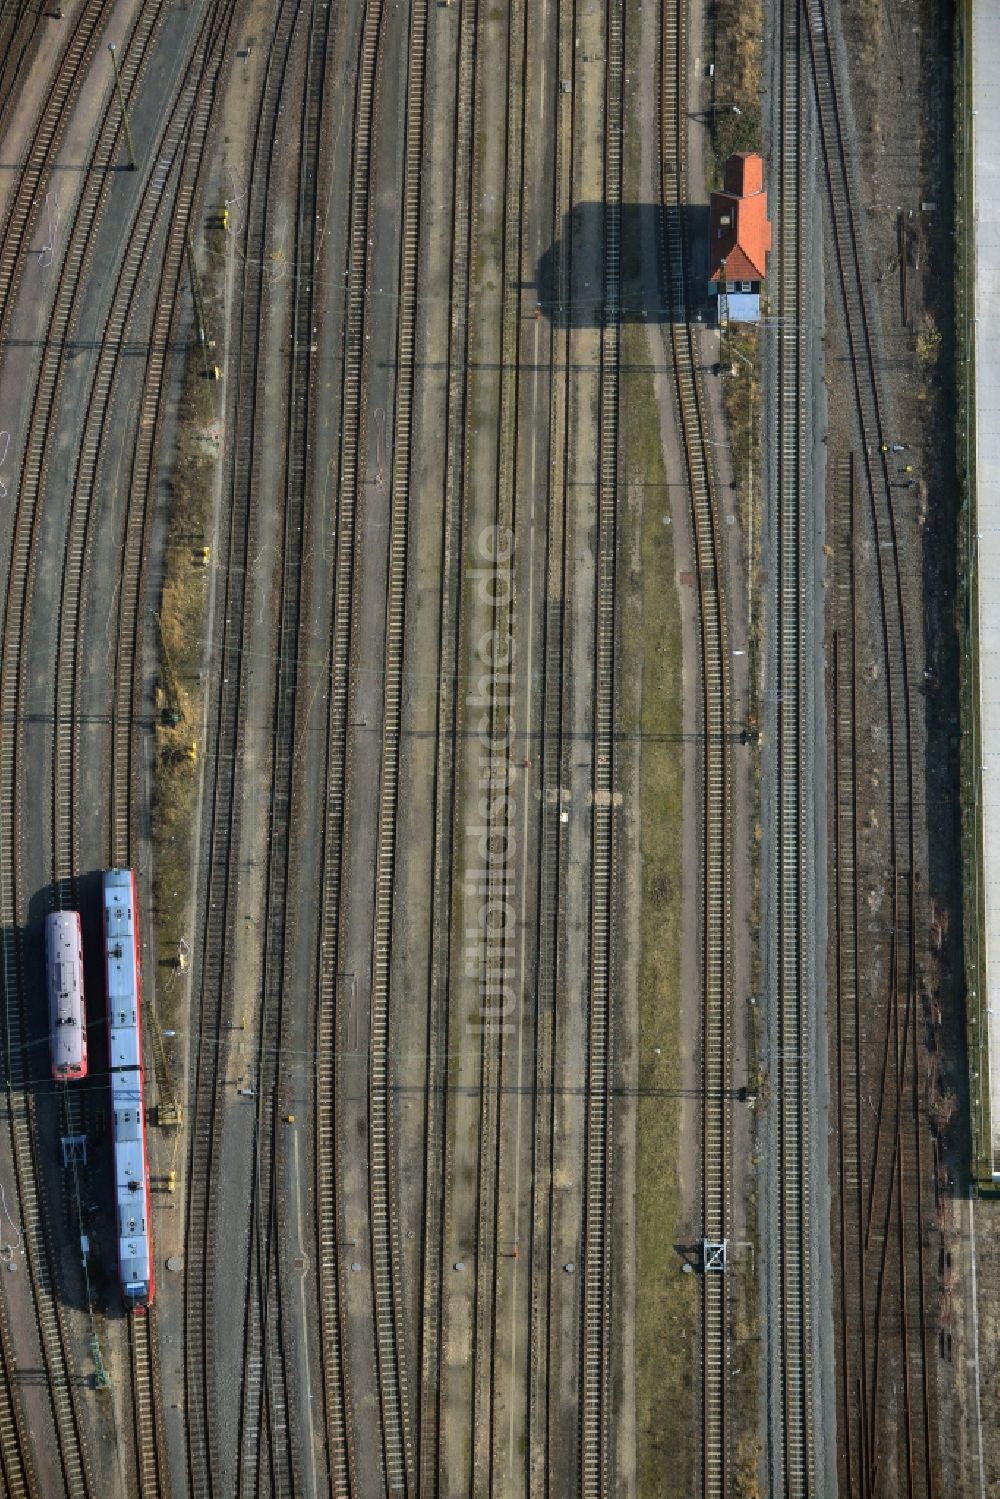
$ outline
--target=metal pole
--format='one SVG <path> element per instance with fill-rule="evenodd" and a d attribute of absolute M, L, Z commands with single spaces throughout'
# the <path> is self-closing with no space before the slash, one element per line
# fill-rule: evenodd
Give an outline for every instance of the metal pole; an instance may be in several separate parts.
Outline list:
<path fill-rule="evenodd" d="M 128 166 L 131 171 L 136 169 L 136 159 L 133 141 L 117 59 L 115 44 L 108 44 L 111 56 L 117 91 L 121 110 L 124 129 L 129 158 Z"/>

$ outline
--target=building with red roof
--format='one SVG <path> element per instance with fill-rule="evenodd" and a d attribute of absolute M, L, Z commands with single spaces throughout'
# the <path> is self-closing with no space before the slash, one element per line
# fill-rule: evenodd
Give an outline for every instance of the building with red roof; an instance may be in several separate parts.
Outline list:
<path fill-rule="evenodd" d="M 763 185 L 763 159 L 758 153 L 742 152 L 731 155 L 726 164 L 723 190 L 712 192 L 710 208 L 710 294 L 718 296 L 719 321 L 758 322 L 761 285 L 766 277 L 766 257 L 772 246 L 772 229 L 767 214 L 767 195 Z"/>

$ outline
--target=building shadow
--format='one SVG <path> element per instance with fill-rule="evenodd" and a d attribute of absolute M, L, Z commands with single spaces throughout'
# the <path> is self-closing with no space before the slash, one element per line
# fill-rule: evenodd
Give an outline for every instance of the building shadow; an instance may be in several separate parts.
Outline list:
<path fill-rule="evenodd" d="M 610 304 L 606 275 L 601 274 L 609 225 L 608 205 L 596 201 L 579 203 L 564 219 L 560 236 L 541 256 L 536 269 L 535 289 L 541 314 L 558 327 L 596 328 L 616 324 L 672 321 L 673 315 L 667 286 L 663 205 L 651 202 L 623 204 L 620 211 L 620 295 L 615 305 Z M 697 204 L 683 208 L 681 230 L 685 247 L 686 297 L 683 322 L 703 321 L 709 312 L 708 279 L 709 205 Z"/>

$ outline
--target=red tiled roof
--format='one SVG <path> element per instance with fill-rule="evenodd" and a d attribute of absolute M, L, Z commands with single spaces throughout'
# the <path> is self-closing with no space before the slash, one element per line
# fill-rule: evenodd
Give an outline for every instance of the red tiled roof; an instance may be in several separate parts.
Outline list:
<path fill-rule="evenodd" d="M 763 191 L 763 162 L 761 156 L 756 153 L 732 153 L 726 164 L 724 186 L 725 191 L 741 197 L 749 197 Z"/>
<path fill-rule="evenodd" d="M 710 231 L 710 280 L 719 280 L 724 260 L 726 280 L 762 280 L 766 274 L 766 256 L 772 245 L 771 225 L 767 217 L 767 196 L 763 189 L 763 161 L 756 153 L 736 153 L 727 161 L 725 177 L 726 190 L 713 192 L 711 196 Z"/>

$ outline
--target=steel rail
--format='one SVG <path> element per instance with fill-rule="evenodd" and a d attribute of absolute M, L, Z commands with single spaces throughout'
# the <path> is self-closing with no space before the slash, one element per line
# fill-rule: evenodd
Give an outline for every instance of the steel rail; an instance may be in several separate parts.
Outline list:
<path fill-rule="evenodd" d="M 75 905 L 75 887 L 80 863 L 77 810 L 79 701 L 83 656 L 82 616 L 87 552 L 91 539 L 93 501 L 108 412 L 122 367 L 122 353 L 142 288 L 141 273 L 149 264 L 150 245 L 169 210 L 172 217 L 171 239 L 176 243 L 184 215 L 180 189 L 169 194 L 174 165 L 183 155 L 198 161 L 206 132 L 212 83 L 221 59 L 226 27 L 218 29 L 213 8 L 207 14 L 151 157 L 157 164 L 136 207 L 112 304 L 106 318 L 82 428 L 64 555 L 54 682 L 56 732 L 53 759 L 53 879 L 60 905 Z M 144 1349 L 133 1343 L 133 1388 L 143 1397 L 141 1406 L 134 1406 L 134 1430 L 137 1435 L 136 1460 L 144 1495 L 166 1491 L 167 1464 L 157 1403 L 156 1351 L 150 1324 L 143 1329 Z M 116 836 L 113 821 L 109 835 L 112 863 L 130 863 L 130 839 Z M 122 609 L 138 594 L 141 553 L 134 555 L 134 578 L 125 574 L 120 603 Z M 124 766 L 116 764 L 111 783 L 130 774 L 130 756 Z M 169 326 L 173 299 L 157 313 Z M 49 441 L 50 427 L 39 433 L 43 447 Z M 137 1372 L 141 1362 L 150 1372 Z M 44 452 L 38 466 L 45 470 Z"/>
<path fill-rule="evenodd" d="M 935 1493 L 936 1471 L 932 1440 L 923 1220 L 924 1168 L 922 1135 L 925 1125 L 919 1091 L 917 1060 L 914 755 L 905 580 L 898 551 L 899 529 L 893 501 L 887 451 L 887 404 L 875 352 L 871 301 L 856 203 L 858 195 L 842 122 L 838 68 L 830 42 L 830 21 L 824 0 L 805 0 L 805 11 L 834 235 L 837 265 L 861 438 L 861 463 L 875 554 L 889 742 L 889 831 L 892 890 L 891 980 L 886 997 L 886 1049 L 869 1185 L 866 1243 L 878 1214 L 884 1235 L 879 1261 L 867 1409 L 866 1484 L 874 1490 L 881 1429 L 892 1417 L 880 1401 L 880 1342 L 891 1222 L 895 1218 L 899 1331 L 903 1368 L 903 1444 L 901 1460 L 909 1495 Z M 886 1136 L 889 1178 L 886 1184 L 880 1165 L 882 1133 Z M 911 1270 L 916 1281 L 916 1319 L 909 1289 Z M 909 1184 L 915 1196 L 909 1211 L 904 1194 Z M 919 1334 L 910 1336 L 914 1319 Z"/>
<path fill-rule="evenodd" d="M 236 0 L 226 0 L 212 7 L 213 27 L 206 50 L 206 61 L 186 139 L 160 273 L 152 325 L 146 351 L 146 366 L 138 407 L 128 489 L 128 503 L 118 586 L 119 607 L 111 723 L 111 776 L 109 788 L 109 860 L 111 867 L 130 867 L 134 861 L 134 813 L 143 772 L 134 732 L 141 713 L 143 679 L 137 665 L 142 660 L 143 592 L 154 471 L 163 429 L 167 358 L 173 346 L 179 322 L 184 255 L 200 181 L 205 146 L 212 123 L 212 107 L 236 11 Z"/>
<path fill-rule="evenodd" d="M 329 7 L 312 2 L 308 14 L 299 144 L 291 339 L 286 420 L 284 498 L 281 538 L 279 628 L 274 683 L 271 796 L 273 831 L 268 843 L 257 1076 L 257 1110 L 249 1276 L 258 1296 L 247 1305 L 247 1362 L 260 1365 L 262 1378 L 255 1392 L 268 1416 L 259 1422 L 256 1451 L 245 1448 L 239 1488 L 245 1492 L 298 1491 L 302 1484 L 298 1408 L 283 1320 L 282 1242 L 285 1213 L 282 1187 L 283 1125 L 278 1106 L 282 1034 L 287 1020 L 285 966 L 294 931 L 290 884 L 291 842 L 299 818 L 296 743 L 301 711 L 299 704 L 299 638 L 303 611 L 304 551 L 311 488 L 308 461 L 314 401 L 315 270 L 324 92 L 330 20 Z"/>
<path fill-rule="evenodd" d="M 701 920 L 702 1034 L 702 1214 L 704 1239 L 712 1246 L 727 1242 L 730 1223 L 730 939 L 730 771 L 728 744 L 730 711 L 729 640 L 713 474 L 691 325 L 684 212 L 686 201 L 686 43 L 683 8 L 674 0 L 663 11 L 660 114 L 661 138 L 663 267 L 677 403 L 687 474 L 698 585 L 702 725 L 704 742 L 702 765 L 703 831 Z M 724 1499 L 729 1487 L 728 1304 L 726 1275 L 706 1267 L 702 1279 L 702 1491 L 707 1499 Z"/>
<path fill-rule="evenodd" d="M 383 1455 L 390 1492 L 417 1493 L 411 1411 L 402 1323 L 402 1275 L 395 1134 L 392 1053 L 391 974 L 408 568 L 416 329 L 428 11 L 426 0 L 415 0 L 412 7 L 404 130 L 403 184 L 394 411 L 389 522 L 382 736 L 376 840 L 369 1057 L 369 1151 L 370 1233 L 380 1374 L 385 1361 L 393 1370 L 389 1391 L 389 1422 L 383 1414 Z"/>
<path fill-rule="evenodd" d="M 528 1491 L 542 1499 L 551 1494 L 551 1454 L 562 1433 L 552 1430 L 560 1404 L 553 1397 L 554 1376 L 559 1366 L 553 1311 L 553 1219 L 555 1207 L 554 1145 L 557 1125 L 554 1074 L 559 1035 L 560 943 L 564 936 L 560 902 L 567 857 L 561 814 L 561 789 L 569 780 L 568 740 L 564 732 L 567 709 L 566 595 L 572 551 L 573 521 L 569 490 L 569 381 L 556 373 L 570 368 L 570 318 L 562 328 L 552 317 L 548 333 L 550 379 L 541 718 L 538 895 L 536 926 L 537 978 L 535 1062 L 531 1085 L 534 1098 L 530 1227 L 530 1354 L 525 1437 Z M 570 93 L 557 92 L 557 123 L 553 145 L 552 243 L 556 246 L 554 293 L 557 308 L 569 307 L 572 265 L 572 236 L 561 233 L 571 214 L 576 61 L 574 0 L 559 0 L 554 77 L 571 81 Z"/>
<path fill-rule="evenodd" d="M 95 499 L 112 404 L 121 377 L 129 332 L 145 290 L 152 246 L 168 215 L 171 220 L 170 239 L 178 256 L 178 223 L 190 214 L 191 189 L 183 190 L 174 175 L 185 155 L 190 157 L 193 138 L 204 143 L 211 95 L 202 91 L 206 76 L 221 64 L 220 35 L 214 28 L 208 11 L 179 86 L 151 152 L 141 194 L 137 196 L 112 300 L 98 335 L 98 357 L 92 371 L 76 456 L 63 558 L 54 676 L 55 732 L 53 751 L 53 881 L 60 907 L 74 905 L 77 872 L 81 866 L 76 809 L 77 804 L 79 704 L 84 659 L 82 617 L 86 592 L 83 586 L 89 549 L 92 544 Z M 126 798 L 121 797 L 121 784 L 129 775 L 130 757 L 126 756 L 112 769 L 112 817 L 123 814 L 124 827 L 112 825 L 109 844 L 125 866 L 130 854 Z M 57 424 L 47 418 L 42 426 L 34 423 L 27 442 L 27 456 L 44 475 L 48 464 L 47 454 Z M 138 561 L 134 577 L 122 578 L 129 591 L 120 602 L 125 608 L 138 590 Z M 155 353 L 150 349 L 162 372 L 166 348 Z M 160 322 L 169 326 L 171 306 L 161 311 Z"/>
<path fill-rule="evenodd" d="M 151 505 L 154 457 L 161 434 L 165 403 L 166 361 L 179 316 L 184 253 L 210 125 L 215 92 L 236 11 L 235 0 L 229 0 L 207 11 L 199 76 L 190 117 L 185 122 L 176 189 L 171 200 L 169 228 L 160 271 L 134 443 L 119 576 L 117 632 L 111 726 L 111 773 L 109 790 L 108 855 L 111 867 L 131 867 L 135 856 L 133 811 L 143 770 L 135 738 L 135 723 L 143 690 L 140 601 L 142 596 Z M 132 1399 L 137 1468 L 142 1498 L 170 1492 L 169 1467 L 165 1443 L 154 1308 L 142 1318 L 132 1317 Z M 158 176 L 163 177 L 163 146 L 157 155 Z M 125 324 L 120 331 L 122 344 L 127 336 Z M 166 200 L 157 209 L 158 218 L 165 210 Z"/>
<path fill-rule="evenodd" d="M 28 1428 L 27 1420 L 17 1386 L 16 1360 L 10 1329 L 6 1298 L 0 1295 L 0 1486 L 9 1499 L 31 1499 L 40 1492 L 33 1452 L 33 1434 Z"/>
<path fill-rule="evenodd" d="M 621 330 L 621 227 L 624 95 L 624 6 L 612 0 L 607 9 L 605 74 L 603 302 L 600 335 L 598 487 L 594 639 L 594 699 L 591 842 L 588 1025 L 586 1069 L 582 1340 L 581 1354 L 580 1485 L 584 1499 L 597 1499 L 614 1491 L 611 1464 L 611 1226 L 613 1195 L 611 1086 L 614 1013 L 614 916 L 617 872 L 615 715 L 617 639 L 616 587 L 619 486 L 619 373 Z"/>
<path fill-rule="evenodd" d="M 476 977 L 480 1038 L 480 1091 L 473 1360 L 473 1483 L 477 1493 L 497 1494 L 496 1446 L 498 1415 L 496 1354 L 500 1275 L 504 1259 L 499 1253 L 501 1193 L 507 1143 L 501 1117 L 505 1092 L 506 1024 L 495 1019 L 506 1012 L 508 993 L 517 992 L 521 979 L 509 972 L 515 946 L 506 924 L 497 932 L 489 926 L 491 912 L 508 910 L 510 871 L 490 858 L 480 892 L 487 924 L 475 940 L 483 943 Z M 499 329 L 490 332 L 493 347 L 499 333 L 499 402 L 492 524 L 499 548 L 508 537 L 511 555 L 505 565 L 513 571 L 519 535 L 516 491 L 524 170 L 526 6 L 523 0 L 507 6 L 502 180 L 498 217 L 502 218 L 501 244 L 496 255 L 502 291 Z M 480 769 L 478 791 L 487 800 L 487 841 L 500 837 L 507 848 L 511 810 L 513 671 L 497 668 L 515 636 L 514 590 L 497 589 L 489 613 L 494 668 L 490 688 L 488 786 Z M 473 626 L 470 619 L 465 649 L 473 650 Z"/>
<path fill-rule="evenodd" d="M 839 1376 L 841 1411 L 843 1477 L 849 1493 L 866 1492 L 865 1476 L 870 1469 L 867 1420 L 868 1351 L 865 1277 L 850 1274 L 851 1259 L 863 1264 L 864 1180 L 861 1069 L 862 1034 L 859 961 L 858 862 L 859 809 L 858 802 L 857 607 L 856 597 L 854 456 L 852 452 L 837 464 L 835 501 L 836 545 L 836 610 L 831 681 L 834 733 L 834 896 L 836 964 L 836 1080 L 838 1127 L 839 1340 Z M 851 1332 L 854 1303 L 859 1304 L 859 1350 L 855 1361 Z"/>
<path fill-rule="evenodd" d="M 366 0 L 354 101 L 346 283 L 333 641 L 328 729 L 327 851 L 335 848 L 333 861 L 324 864 L 324 933 L 321 969 L 335 963 L 345 933 L 341 903 L 347 789 L 350 781 L 350 710 L 354 632 L 354 546 L 365 461 L 368 392 L 367 369 L 375 203 L 373 177 L 382 77 L 382 53 L 386 20 L 384 0 Z M 393 1222 L 386 1062 L 387 985 L 378 990 L 381 930 L 377 924 L 373 937 L 372 993 L 370 1002 L 371 1042 L 368 1083 L 369 1211 L 380 1454 L 387 1493 L 412 1493 L 413 1472 L 408 1393 L 401 1341 L 397 1228 Z M 327 982 L 327 1024 L 336 1026 L 338 1003 L 335 967 Z M 335 1224 L 343 1219 L 339 1169 L 335 1168 L 335 1202 L 326 1204 Z M 383 868 L 388 853 L 384 820 L 379 821 L 376 864 Z M 337 1119 L 342 1097 L 334 1075 L 333 1131 L 341 1134 Z M 376 889 L 376 923 L 385 919 Z M 333 1288 L 328 1282 L 327 1300 L 330 1313 Z M 338 1313 L 345 1315 L 337 1287 Z M 385 787 L 380 787 L 380 804 L 383 808 Z"/>
<path fill-rule="evenodd" d="M 332 642 L 329 683 L 317 1027 L 320 1067 L 317 1076 L 317 1180 L 323 1336 L 346 1348 L 346 1318 L 339 1247 L 345 1215 L 342 1158 L 346 1129 L 337 1053 L 351 1050 L 350 1019 L 356 997 L 347 1002 L 341 986 L 347 817 L 352 748 L 350 731 L 355 637 L 355 578 L 358 511 L 364 475 L 367 422 L 370 301 L 374 223 L 373 165 L 379 114 L 385 15 L 384 0 L 368 0 L 363 10 L 360 54 L 355 86 L 348 220 Z M 385 764 L 400 660 L 389 660 L 385 688 L 390 727 L 383 738 L 376 851 L 376 923 L 373 934 L 368 1091 L 368 1231 L 371 1253 L 379 1455 L 386 1492 L 415 1493 L 409 1402 L 401 1334 L 398 1230 L 394 1222 L 390 1107 L 386 1050 L 388 1014 L 386 879 L 395 809 L 392 764 Z M 405 568 L 405 536 L 399 535 L 400 509 L 409 503 L 398 465 L 408 462 L 410 408 L 404 392 L 393 450 L 390 575 L 387 593 L 387 649 L 391 654 L 402 650 L 398 569 Z M 410 335 L 399 357 L 412 359 L 416 257 L 414 119 L 408 94 L 404 147 L 404 236 L 400 287 L 401 315 Z M 345 1449 L 339 1462 L 337 1494 L 355 1492 L 355 1458 L 350 1442 L 350 1393 L 343 1360 L 338 1362 L 336 1378 L 324 1373 L 328 1429 L 334 1432 L 333 1450 Z M 414 16 L 415 55 L 410 58 L 408 81 L 420 77 L 420 108 L 426 40 L 426 12 Z"/>
<path fill-rule="evenodd" d="M 151 1307 L 143 1313 L 134 1312 L 129 1315 L 131 1395 L 139 1498 L 152 1499 L 170 1492 L 166 1463 L 166 1452 L 157 1411 L 160 1400 L 158 1360 L 156 1355 L 155 1310 Z"/>
<path fill-rule="evenodd" d="M 378 126 L 385 16 L 384 0 L 370 0 L 363 10 L 360 56 L 355 86 L 348 224 L 332 642 L 329 677 L 317 1023 L 317 1215 L 323 1340 L 339 1349 L 333 1378 L 324 1370 L 328 1441 L 337 1461 L 335 1493 L 355 1492 L 355 1455 L 352 1447 L 350 1390 L 340 1350 L 346 1348 L 346 1311 L 342 1292 L 340 1251 L 345 1215 L 342 1154 L 346 1147 L 338 1054 L 353 1050 L 350 1033 L 354 994 L 348 1002 L 341 984 L 347 816 L 352 747 L 350 733 L 355 635 L 355 566 L 359 500 L 364 480 L 373 228 L 374 224 L 373 163 Z M 405 572 L 405 534 L 398 530 L 409 499 L 399 465 L 408 463 L 411 413 L 405 364 L 411 360 L 415 310 L 417 121 L 412 107 L 414 87 L 422 110 L 427 14 L 422 6 L 413 13 L 414 47 L 409 60 L 400 294 L 402 382 L 392 458 L 393 498 L 390 516 L 390 577 L 387 595 L 388 666 L 385 692 L 390 725 L 384 740 L 376 855 L 376 924 L 374 928 L 368 1089 L 369 1211 L 380 1461 L 386 1492 L 415 1493 L 408 1387 L 403 1359 L 398 1234 L 392 1207 L 394 1187 L 386 1047 L 388 1018 L 386 881 L 394 814 L 393 767 L 386 764 L 401 648 L 400 568 Z"/>
<path fill-rule="evenodd" d="M 16 729 L 0 746 L 0 804 L 6 807 L 13 840 L 12 867 L 0 893 L 4 926 L 4 981 L 7 1029 L 7 1087 L 14 1160 L 43 1359 L 49 1374 L 49 1387 L 61 1464 L 68 1494 L 86 1494 L 93 1488 L 81 1432 L 78 1398 L 74 1388 L 64 1315 L 56 1293 L 53 1253 L 38 1178 L 34 1097 L 27 1088 L 26 1022 L 20 929 L 17 922 L 20 882 L 20 762 L 23 756 L 23 695 L 26 685 L 24 648 L 31 593 L 43 484 L 43 447 L 39 434 L 46 432 L 56 402 L 62 370 L 66 330 L 77 304 L 86 251 L 106 188 L 106 169 L 117 130 L 106 121 L 98 136 L 94 158 L 99 170 L 89 175 L 77 203 L 70 243 L 61 272 L 32 403 L 27 450 L 21 476 L 4 607 L 3 657 L 0 666 L 0 706 Z M 159 10 L 149 11 L 146 26 L 134 30 L 123 65 L 126 86 L 134 87 Z"/>
<path fill-rule="evenodd" d="M 220 647 L 221 680 L 206 823 L 208 848 L 205 912 L 198 959 L 200 977 L 196 1024 L 199 1033 L 219 1037 L 219 1047 L 198 1047 L 194 1061 L 185 1236 L 185 1378 L 188 1425 L 188 1486 L 190 1494 L 210 1496 L 215 1492 L 218 1459 L 214 1415 L 215 1342 L 211 1312 L 214 1293 L 216 1234 L 213 1185 L 221 1129 L 220 1082 L 227 1066 L 232 971 L 225 957 L 235 949 L 237 887 L 232 850 L 239 848 L 242 823 L 241 769 L 246 737 L 248 663 L 243 649 L 253 597 L 247 565 L 254 552 L 259 510 L 256 405 L 265 317 L 261 249 L 264 243 L 278 116 L 299 0 L 285 0 L 274 19 L 255 131 L 243 242 L 242 304 L 233 403 L 234 442 L 228 531 L 220 564 L 226 583 Z M 244 1366 L 243 1380 L 249 1385 L 260 1379 L 260 1370 Z"/>
<path fill-rule="evenodd" d="M 44 203 L 44 188 L 51 175 L 59 148 L 83 81 L 92 64 L 106 8 L 104 0 L 86 0 L 68 35 L 39 115 L 0 228 L 0 347 L 6 341 L 16 288 L 28 255 L 28 242 Z M 138 21 L 138 15 L 121 52 L 127 56 Z M 6 104 L 0 101 L 0 121 Z M 159 6 L 151 14 L 159 14 Z"/>
<path fill-rule="evenodd" d="M 30 0 L 13 0 L 13 3 L 0 6 L 0 101 L 0 132 L 3 127 L 7 111 L 15 96 L 22 63 L 38 29 L 42 10 Z M 26 19 L 29 23 L 26 28 L 22 24 Z"/>
<path fill-rule="evenodd" d="M 776 839 L 777 943 L 776 950 L 779 1120 L 780 1348 L 779 1422 L 781 1433 L 779 1482 L 790 1496 L 810 1494 L 814 1483 L 814 1461 L 809 1214 L 810 1202 L 808 1076 L 810 1037 L 804 934 L 810 922 L 806 902 L 807 838 L 804 811 L 804 685 L 807 676 L 802 629 L 805 572 L 802 509 L 805 475 L 802 397 L 803 357 L 801 328 L 803 135 L 803 63 L 799 0 L 785 0 L 781 13 L 778 190 L 775 218 L 778 225 L 776 301 L 780 322 L 777 338 L 777 543 L 778 547 L 777 642 L 777 816 Z"/>
<path fill-rule="evenodd" d="M 435 1493 L 446 1480 L 447 1469 L 442 1439 L 443 1267 L 450 1222 L 451 1202 L 447 1155 L 450 1099 L 447 1087 L 451 957 L 453 940 L 455 819 L 457 806 L 458 751 L 465 707 L 459 692 L 459 667 L 464 607 L 463 548 L 468 522 L 466 427 L 469 397 L 468 378 L 471 347 L 471 268 L 474 262 L 477 223 L 475 148 L 477 136 L 477 81 L 479 65 L 479 0 L 462 0 L 459 7 L 455 89 L 454 158 L 451 217 L 449 315 L 439 630 L 439 686 L 435 726 L 434 817 L 428 1012 L 428 1057 L 425 1111 L 424 1223 L 422 1254 L 418 1476 L 420 1492 Z"/>

